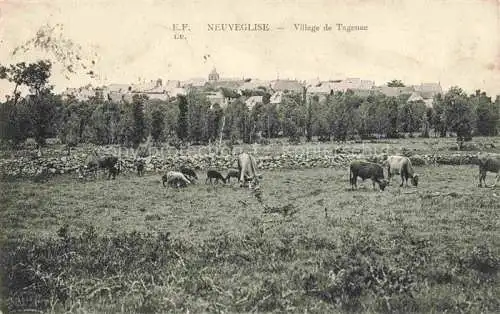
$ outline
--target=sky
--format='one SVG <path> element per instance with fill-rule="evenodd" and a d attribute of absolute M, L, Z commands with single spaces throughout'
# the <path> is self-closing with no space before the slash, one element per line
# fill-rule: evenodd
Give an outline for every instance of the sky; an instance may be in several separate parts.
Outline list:
<path fill-rule="evenodd" d="M 393 79 L 399 79 L 408 84 L 419 84 L 423 82 L 440 82 L 444 89 L 457 84 L 471 94 L 476 89 L 486 90 L 490 95 L 500 94 L 500 4 L 498 0 L 359 0 L 355 1 L 325 0 L 213 0 L 209 1 L 193 0 L 0 0 L 0 64 L 10 64 L 22 61 L 34 61 L 42 57 L 53 57 L 50 53 L 34 50 L 12 56 L 12 51 L 33 37 L 43 25 L 62 25 L 59 35 L 81 46 L 83 55 L 95 61 L 96 78 L 90 78 L 83 70 L 66 78 L 61 65 L 55 62 L 51 82 L 57 91 L 90 83 L 95 86 L 113 83 L 135 84 L 139 80 L 206 78 L 213 67 L 224 77 L 238 77 L 268 79 L 285 78 L 305 80 L 317 78 L 324 80 L 352 77 L 374 80 L 377 85 L 382 85 Z M 272 29 L 268 32 L 209 32 L 207 23 L 268 23 Z M 332 31 L 302 32 L 294 30 L 294 22 L 323 26 L 326 22 L 333 27 Z M 185 40 L 174 39 L 173 23 L 187 23 L 190 28 Z M 369 26 L 367 31 L 340 32 L 336 30 L 336 23 Z M 11 92 L 11 86 L 0 81 L 0 95 Z"/>

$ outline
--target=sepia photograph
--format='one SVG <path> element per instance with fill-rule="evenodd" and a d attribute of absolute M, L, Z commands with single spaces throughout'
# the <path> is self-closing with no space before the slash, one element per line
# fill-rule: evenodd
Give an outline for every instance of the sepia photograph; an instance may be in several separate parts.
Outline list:
<path fill-rule="evenodd" d="M 32 313 L 500 313 L 500 40 L 500 0 L 211 0 L 0 0 L 0 313 Z"/>

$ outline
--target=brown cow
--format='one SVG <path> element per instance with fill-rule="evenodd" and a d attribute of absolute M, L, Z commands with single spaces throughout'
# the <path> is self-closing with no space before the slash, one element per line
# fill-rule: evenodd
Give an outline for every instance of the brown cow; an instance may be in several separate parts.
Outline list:
<path fill-rule="evenodd" d="M 378 183 L 380 190 L 383 191 L 388 184 L 384 177 L 383 168 L 378 164 L 362 160 L 353 160 L 350 165 L 350 183 L 352 188 L 357 187 L 357 177 L 360 177 L 363 181 L 368 178 L 372 179 L 373 189 L 375 189 L 375 183 Z"/>
<path fill-rule="evenodd" d="M 491 187 L 495 187 L 500 177 L 500 157 L 483 157 L 478 159 L 479 169 L 479 187 L 482 187 L 482 183 L 483 181 L 486 187 L 486 183 L 485 180 L 487 172 L 491 172 L 496 173 L 496 177 L 495 182 Z"/>

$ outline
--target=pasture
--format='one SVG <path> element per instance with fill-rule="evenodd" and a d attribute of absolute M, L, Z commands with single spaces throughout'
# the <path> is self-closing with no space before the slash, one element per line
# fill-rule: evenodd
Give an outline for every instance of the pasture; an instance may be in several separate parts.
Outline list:
<path fill-rule="evenodd" d="M 360 190 L 350 191 L 347 168 L 263 171 L 260 193 L 239 187 L 237 183 L 214 186 L 204 184 L 206 173 L 199 171 L 199 183 L 180 190 L 161 187 L 161 174 L 146 173 L 143 178 L 129 173 L 116 179 L 79 182 L 70 175 L 54 177 L 46 185 L 20 180 L 3 182 L 0 218 L 2 222 L 3 308 L 11 311 L 36 310 L 47 312 L 209 312 L 365 312 L 498 312 L 500 308 L 500 218 L 500 189 L 477 188 L 478 166 L 441 166 L 415 167 L 421 177 L 419 187 L 399 188 L 400 179 L 396 176 L 384 192 L 374 191 L 370 180 L 358 184 Z M 486 181 L 491 185 L 494 176 L 490 173 Z"/>

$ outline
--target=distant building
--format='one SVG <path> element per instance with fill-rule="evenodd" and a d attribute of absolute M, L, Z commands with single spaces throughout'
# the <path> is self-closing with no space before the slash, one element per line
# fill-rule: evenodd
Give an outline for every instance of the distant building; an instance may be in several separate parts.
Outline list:
<path fill-rule="evenodd" d="M 271 95 L 270 99 L 270 103 L 273 104 L 281 104 L 283 97 L 283 93 L 282 91 L 278 91 Z"/>
<path fill-rule="evenodd" d="M 206 93 L 206 97 L 213 107 L 216 103 L 217 104 L 222 108 L 226 108 L 229 104 L 230 102 L 230 98 L 225 96 L 222 91 L 219 90 L 215 92 L 210 92 Z"/>
<path fill-rule="evenodd" d="M 347 78 L 341 81 L 332 82 L 332 88 L 334 92 L 338 92 L 339 91 L 344 92 L 348 90 L 372 90 L 374 86 L 374 81 L 368 80 L 363 80 L 359 78 Z"/>
<path fill-rule="evenodd" d="M 321 101 L 325 100 L 328 95 L 332 95 L 333 94 L 333 90 L 331 84 L 328 82 L 322 82 L 318 84 L 320 85 L 312 86 L 308 87 L 306 92 L 306 96 L 309 98 L 314 97 L 312 96 L 317 96 L 320 101 Z"/>
<path fill-rule="evenodd" d="M 264 88 L 267 92 L 271 87 L 271 85 L 269 81 L 260 80 L 256 79 L 247 79 L 237 88 L 241 95 L 241 93 L 246 90 L 253 91 L 251 90 L 256 90 Z"/>
<path fill-rule="evenodd" d="M 421 96 L 425 99 L 430 99 L 439 94 L 443 92 L 440 83 L 422 83 L 422 84 L 415 86 L 415 90 L 419 92 Z"/>
<path fill-rule="evenodd" d="M 93 88 L 90 84 L 83 87 L 77 88 L 68 88 L 64 91 L 61 94 L 63 100 L 67 100 L 71 98 L 72 98 L 78 101 L 86 101 L 90 99 L 92 97 L 103 96 L 102 89 L 98 88 Z"/>
<path fill-rule="evenodd" d="M 158 79 L 155 81 L 149 81 L 151 82 L 132 86 L 131 90 L 132 94 L 139 94 L 148 96 L 149 99 L 153 99 L 165 101 L 169 101 L 169 96 L 167 90 L 163 85 L 162 79 Z"/>
<path fill-rule="evenodd" d="M 207 80 L 203 78 L 194 78 L 187 80 L 183 81 L 180 83 L 180 87 L 189 88 L 189 87 L 194 88 L 200 88 L 205 86 L 207 82 Z"/>
<path fill-rule="evenodd" d="M 250 96 L 245 102 L 246 105 L 249 110 L 252 110 L 254 106 L 258 104 L 262 104 L 263 102 L 263 96 Z"/>
<path fill-rule="evenodd" d="M 411 95 L 415 90 L 413 86 L 398 87 L 380 86 L 375 88 L 375 90 L 384 95 L 388 97 L 397 97 L 401 95 Z"/>
<path fill-rule="evenodd" d="M 187 95 L 187 93 L 186 89 L 182 88 L 173 88 L 169 90 L 168 89 L 168 93 L 169 97 L 176 97 L 180 95 L 185 96 Z"/>
<path fill-rule="evenodd" d="M 418 92 L 413 92 L 410 96 L 407 101 L 408 103 L 411 102 L 415 102 L 422 101 L 423 103 L 424 99 Z"/>
<path fill-rule="evenodd" d="M 215 68 L 214 67 L 210 73 L 209 73 L 208 77 L 208 81 L 211 82 L 218 81 L 220 77 Z"/>
<path fill-rule="evenodd" d="M 285 80 L 277 79 L 279 80 L 272 81 L 271 84 L 271 89 L 276 92 L 285 92 L 302 93 L 304 89 L 304 87 L 301 83 L 296 80 Z"/>

